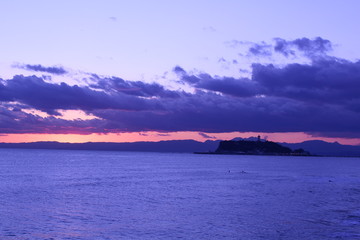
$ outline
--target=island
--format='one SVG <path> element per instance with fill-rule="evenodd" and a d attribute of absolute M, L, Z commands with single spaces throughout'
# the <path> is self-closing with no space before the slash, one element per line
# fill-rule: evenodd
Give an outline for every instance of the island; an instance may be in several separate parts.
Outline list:
<path fill-rule="evenodd" d="M 217 149 L 213 152 L 194 152 L 197 154 L 222 154 L 245 155 L 273 155 L 294 156 L 312 156 L 309 152 L 301 148 L 300 149 L 292 150 L 290 148 L 283 146 L 278 143 L 261 139 L 259 135 L 256 141 L 248 140 L 235 140 L 221 141 Z"/>

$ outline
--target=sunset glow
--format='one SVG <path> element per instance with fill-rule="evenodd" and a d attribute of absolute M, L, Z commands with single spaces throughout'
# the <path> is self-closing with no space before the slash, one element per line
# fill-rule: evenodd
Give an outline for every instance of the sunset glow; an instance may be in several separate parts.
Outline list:
<path fill-rule="evenodd" d="M 330 138 L 322 138 L 314 137 L 304 133 L 272 133 L 250 132 L 242 133 L 238 132 L 226 133 L 205 133 L 207 134 L 196 132 L 174 132 L 170 133 L 152 132 L 135 132 L 131 133 L 120 133 L 98 134 L 78 135 L 80 134 L 4 134 L 0 135 L 0 142 L 16 143 L 27 142 L 51 141 L 75 143 L 92 142 L 128 142 L 147 141 L 152 142 L 172 140 L 186 140 L 190 139 L 202 142 L 209 140 L 229 140 L 240 137 L 243 138 L 255 137 L 259 135 L 264 139 L 266 139 L 270 141 L 281 142 L 295 143 L 312 140 L 321 140 L 329 142 L 338 142 L 342 144 L 359 145 L 360 143 L 358 139 Z"/>

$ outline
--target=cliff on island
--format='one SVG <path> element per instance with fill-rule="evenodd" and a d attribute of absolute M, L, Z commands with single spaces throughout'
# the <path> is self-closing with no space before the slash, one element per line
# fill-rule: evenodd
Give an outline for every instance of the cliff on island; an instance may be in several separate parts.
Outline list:
<path fill-rule="evenodd" d="M 253 141 L 249 140 L 239 140 L 221 141 L 218 147 L 215 152 L 209 152 L 209 154 L 229 154 L 250 155 L 280 155 L 303 156 L 310 156 L 310 153 L 302 149 L 291 150 L 290 148 L 281 145 L 275 142 L 265 140 L 261 140 L 259 135 L 257 140 Z"/>

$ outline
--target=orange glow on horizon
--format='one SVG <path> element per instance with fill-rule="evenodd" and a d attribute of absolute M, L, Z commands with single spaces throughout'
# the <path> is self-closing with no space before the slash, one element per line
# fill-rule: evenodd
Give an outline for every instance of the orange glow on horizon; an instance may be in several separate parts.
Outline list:
<path fill-rule="evenodd" d="M 160 132 L 133 132 L 129 133 L 119 133 L 99 134 L 95 133 L 86 135 L 74 134 L 0 134 L 0 142 L 12 143 L 46 141 L 53 141 L 74 143 L 89 142 L 127 142 L 150 141 L 181 140 L 190 139 L 203 142 L 207 140 L 230 140 L 236 137 L 248 138 L 260 135 L 262 139 L 263 137 L 271 141 L 280 142 L 296 143 L 311 140 L 321 140 L 329 142 L 334 142 L 336 141 L 342 144 L 356 145 L 360 145 L 360 139 L 334 138 L 314 137 L 308 134 L 302 132 L 288 133 L 272 133 L 250 132 L 213 133 L 204 133 L 207 135 L 202 135 L 197 132 L 170 132 L 166 133 Z M 205 136 L 211 137 L 209 139 Z"/>

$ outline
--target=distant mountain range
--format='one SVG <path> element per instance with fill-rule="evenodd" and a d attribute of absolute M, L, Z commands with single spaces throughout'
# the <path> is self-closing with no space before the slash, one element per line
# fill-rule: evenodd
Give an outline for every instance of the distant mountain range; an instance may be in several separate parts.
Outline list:
<path fill-rule="evenodd" d="M 93 150 L 116 151 L 132 151 L 155 152 L 183 152 L 183 153 L 215 151 L 220 143 L 220 140 L 200 142 L 192 140 L 170 140 L 172 141 L 149 142 L 118 143 L 102 142 L 74 143 L 46 142 L 16 143 L 0 143 L 0 148 L 11 148 L 34 149 L 52 149 L 75 150 Z M 317 140 L 307 141 L 300 143 L 280 143 L 280 144 L 293 150 L 301 148 L 315 155 L 334 156 L 360 156 L 360 145 L 356 146 L 350 145 L 343 145 L 336 142 L 333 143 Z M 255 140 L 258 138 L 249 138 L 245 140 Z M 237 138 L 233 140 L 239 140 L 242 138 Z"/>
<path fill-rule="evenodd" d="M 360 156 L 360 145 L 355 146 L 353 145 L 344 145 L 340 144 L 337 142 L 331 143 L 319 140 L 310 140 L 312 141 L 307 141 L 300 143 L 281 143 L 281 145 L 286 146 L 294 150 L 295 149 L 301 148 L 306 150 L 313 154 L 317 155 L 332 156 Z"/>
<path fill-rule="evenodd" d="M 118 143 L 106 142 L 69 143 L 51 142 L 42 142 L 20 143 L 0 143 L 0 148 L 11 148 L 34 149 L 51 149 L 74 150 L 93 150 L 116 151 L 132 151 L 155 152 L 184 152 L 207 151 L 211 151 L 217 148 L 220 141 L 212 141 L 200 142 L 192 140 L 173 140 L 169 141 L 149 142 Z"/>

